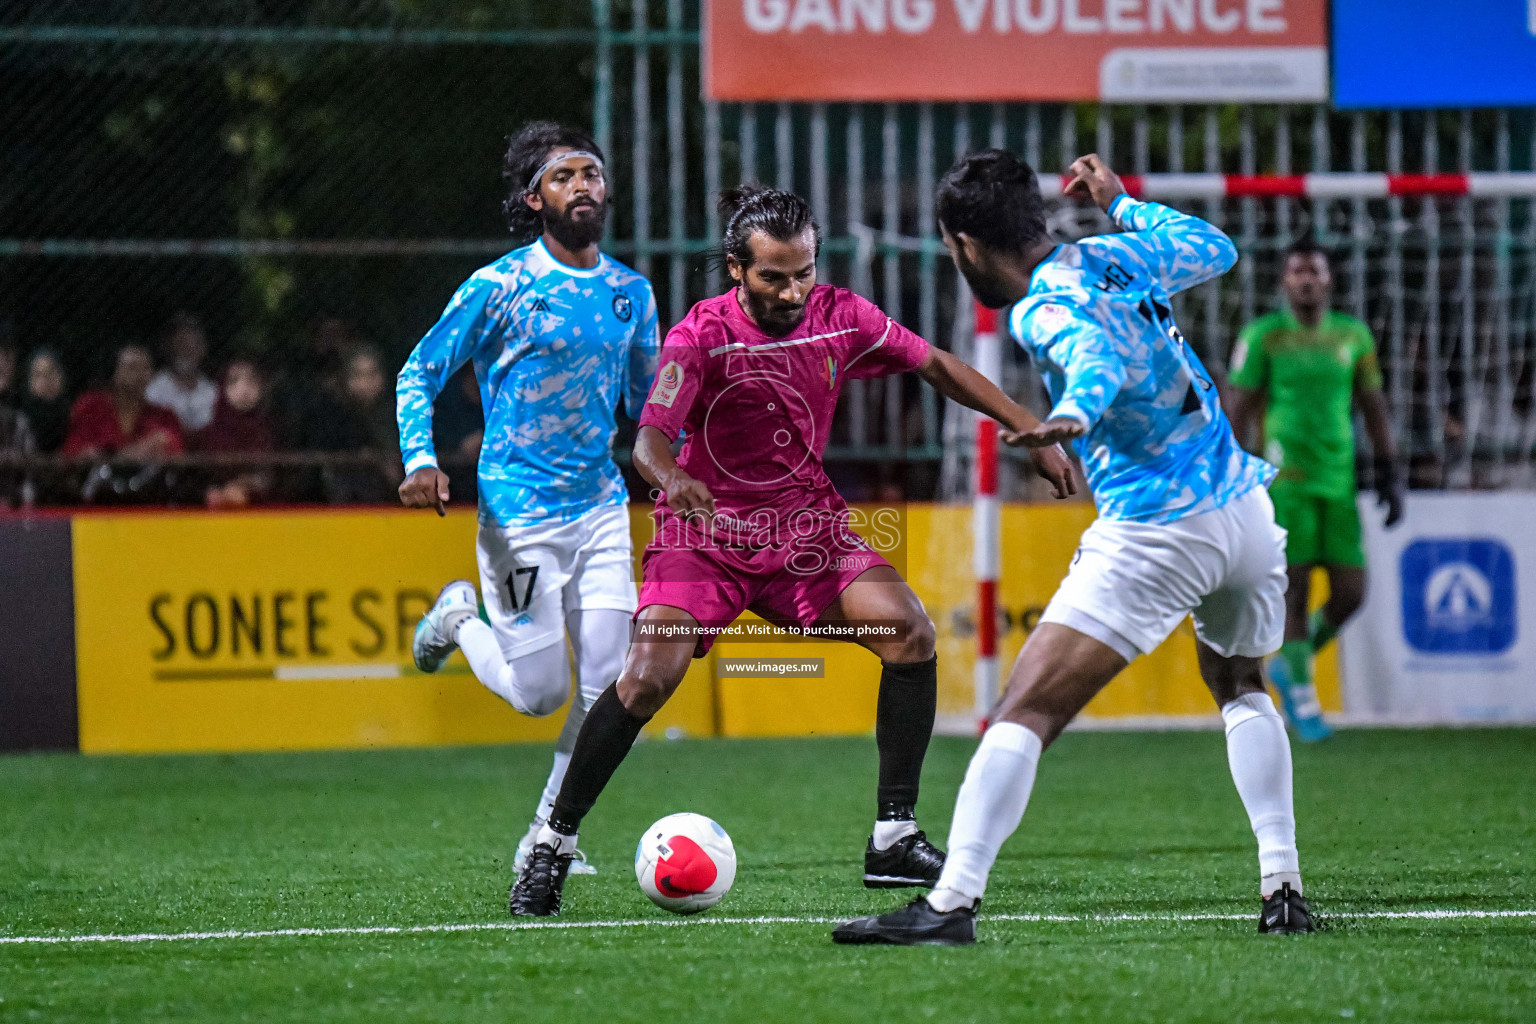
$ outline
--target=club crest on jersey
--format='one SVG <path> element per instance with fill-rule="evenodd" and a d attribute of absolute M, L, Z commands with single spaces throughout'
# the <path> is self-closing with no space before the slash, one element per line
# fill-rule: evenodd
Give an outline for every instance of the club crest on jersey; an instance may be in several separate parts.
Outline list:
<path fill-rule="evenodd" d="M 675 360 L 664 365 L 658 373 L 655 386 L 648 402 L 668 408 L 672 406 L 677 396 L 683 381 L 684 371 Z"/>
<path fill-rule="evenodd" d="M 633 316 L 633 306 L 631 300 L 623 292 L 615 293 L 612 303 L 613 313 L 623 322 L 628 322 Z"/>
<path fill-rule="evenodd" d="M 1063 306 L 1055 304 L 1045 304 L 1036 308 L 1032 318 L 1035 325 L 1046 331 L 1053 332 L 1058 331 L 1065 327 L 1071 322 L 1072 316 L 1069 310 Z"/>

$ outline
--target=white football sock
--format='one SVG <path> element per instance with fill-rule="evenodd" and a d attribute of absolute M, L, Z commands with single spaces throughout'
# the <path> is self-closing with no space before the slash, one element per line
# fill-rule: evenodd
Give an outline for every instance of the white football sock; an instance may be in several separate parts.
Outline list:
<path fill-rule="evenodd" d="M 552 829 L 547 823 L 540 827 L 535 844 L 546 844 L 554 847 L 557 854 L 575 854 L 577 846 L 577 835 L 566 836 Z"/>
<path fill-rule="evenodd" d="M 1222 707 L 1231 774 L 1258 842 L 1262 894 L 1268 895 L 1287 881 L 1298 894 L 1302 889 L 1296 841 L 1292 783 L 1292 759 L 1284 723 L 1267 694 L 1249 692 Z"/>
<path fill-rule="evenodd" d="M 1041 738 L 1023 725 L 1004 721 L 988 728 L 969 765 L 958 799 L 948 840 L 948 855 L 940 880 L 928 899 L 935 910 L 946 911 L 973 904 L 983 895 L 991 868 L 1003 843 L 1018 827 L 1031 793 L 1043 744 Z"/>
<path fill-rule="evenodd" d="M 629 613 L 621 610 L 605 609 L 574 609 L 566 615 L 567 631 L 576 661 L 578 686 L 555 746 L 553 764 L 532 824 L 535 830 L 548 819 L 564 779 L 587 710 L 596 699 L 620 674 L 628 644 Z"/>
<path fill-rule="evenodd" d="M 538 806 L 534 820 L 535 824 L 543 824 L 550 815 L 562 784 L 572 756 L 570 752 L 562 752 L 557 749 L 554 755 L 552 768 Z"/>
<path fill-rule="evenodd" d="M 547 716 L 563 705 L 570 692 L 570 675 L 564 642 L 558 642 L 516 658 L 510 663 L 506 660 L 492 628 L 479 618 L 469 617 L 458 626 L 455 638 L 479 681 L 523 714 L 535 717 Z"/>
<path fill-rule="evenodd" d="M 882 851 L 889 849 L 893 844 L 909 835 L 915 834 L 918 830 L 915 820 L 877 820 L 874 825 L 872 840 L 872 844 L 875 850 Z"/>

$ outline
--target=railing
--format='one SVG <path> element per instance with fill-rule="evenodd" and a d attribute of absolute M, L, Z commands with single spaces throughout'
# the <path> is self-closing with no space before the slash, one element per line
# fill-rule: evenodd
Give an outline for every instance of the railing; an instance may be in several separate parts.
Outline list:
<path fill-rule="evenodd" d="M 348 452 L 196 453 L 159 457 L 70 457 L 58 455 L 0 453 L 0 508 L 24 509 L 53 506 L 199 506 L 233 508 L 272 504 L 395 504 L 395 489 L 402 476 L 399 453 L 383 451 Z M 454 499 L 474 503 L 474 464 L 449 462 L 444 464 L 453 479 Z"/>

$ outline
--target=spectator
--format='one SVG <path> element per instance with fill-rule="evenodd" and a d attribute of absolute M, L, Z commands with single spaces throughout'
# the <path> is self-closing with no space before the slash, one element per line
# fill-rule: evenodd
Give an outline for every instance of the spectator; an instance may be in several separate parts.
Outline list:
<path fill-rule="evenodd" d="M 275 419 L 281 443 L 292 450 L 326 449 L 331 428 L 330 415 L 336 403 L 344 354 L 361 344 L 357 332 L 345 319 L 325 313 L 312 319 L 298 345 L 293 363 L 277 382 L 274 392 Z"/>
<path fill-rule="evenodd" d="M 74 404 L 64 451 L 67 455 L 95 458 L 114 455 L 138 459 L 152 459 L 180 453 L 184 450 L 182 429 L 174 411 L 147 402 L 146 393 L 153 371 L 150 354 L 144 346 L 128 343 L 117 350 L 114 372 L 109 387 L 86 392 Z"/>
<path fill-rule="evenodd" d="M 19 398 L 16 385 L 17 349 L 4 331 L 0 331 L 0 407 L 9 407 L 13 409 L 19 406 Z"/>
<path fill-rule="evenodd" d="M 206 334 L 201 321 L 194 315 L 181 310 L 172 317 L 162 335 L 162 346 L 167 366 L 153 377 L 146 392 L 147 401 L 175 412 L 185 434 L 204 429 L 212 420 L 219 390 L 201 371 L 207 354 Z"/>
<path fill-rule="evenodd" d="M 29 454 L 35 450 L 35 441 L 26 414 L 8 401 L 0 400 L 0 454 Z"/>
<path fill-rule="evenodd" d="M 35 440 L 25 413 L 10 405 L 0 404 L 0 454 L 29 454 L 35 451 Z"/>
<path fill-rule="evenodd" d="M 249 359 L 235 359 L 226 366 L 217 404 L 210 425 L 192 438 L 194 450 L 218 454 L 257 453 L 271 452 L 275 446 L 275 433 L 266 409 L 266 387 L 264 378 L 256 364 Z M 264 499 L 272 487 L 270 471 L 247 469 L 231 473 L 215 474 L 215 482 L 206 489 L 205 500 L 210 508 L 242 507 Z"/>
<path fill-rule="evenodd" d="M 16 366 L 16 351 L 0 337 L 0 455 L 29 455 L 35 451 L 34 439 L 26 415 L 17 407 L 13 385 Z M 19 467 L 0 467 L 0 502 L 10 506 L 19 500 L 24 503 L 30 502 L 31 497 L 25 472 Z"/>
<path fill-rule="evenodd" d="M 332 422 L 330 432 L 333 438 L 332 450 L 352 450 L 363 449 L 384 452 L 398 449 L 394 394 L 389 388 L 381 357 L 372 347 L 360 346 L 348 353 L 343 364 L 340 399 L 340 417 Z"/>
<path fill-rule="evenodd" d="M 51 350 L 45 348 L 34 351 L 28 363 L 25 390 L 20 406 L 28 421 L 37 451 L 46 454 L 57 452 L 64 444 L 69 431 L 70 407 L 65 391 L 66 382 L 62 364 L 58 356 Z"/>
<path fill-rule="evenodd" d="M 380 355 L 370 347 L 360 345 L 344 358 L 337 405 L 328 418 L 328 426 L 319 447 L 336 452 L 370 452 L 380 456 L 377 464 L 332 467 L 323 475 L 326 499 L 334 503 L 375 503 L 389 500 L 398 481 L 393 479 L 399 460 L 388 453 L 398 453 L 394 395 L 388 384 Z"/>

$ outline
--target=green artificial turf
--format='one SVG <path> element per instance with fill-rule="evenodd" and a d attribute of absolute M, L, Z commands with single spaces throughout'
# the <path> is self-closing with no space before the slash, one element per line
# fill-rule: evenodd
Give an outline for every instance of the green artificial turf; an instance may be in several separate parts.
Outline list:
<path fill-rule="evenodd" d="M 873 740 L 689 741 L 638 746 L 587 823 L 581 842 L 602 874 L 570 880 L 564 920 L 678 920 L 649 905 L 634 882 L 631 854 L 642 828 L 664 813 L 689 809 L 713 816 L 733 834 L 741 864 L 734 891 L 713 912 L 676 927 L 228 938 L 195 941 L 0 945 L 0 1020 L 677 1021 L 681 1020 L 1486 1021 L 1536 1019 L 1536 918 L 1367 919 L 1359 911 L 1536 909 L 1536 732 L 1345 732 L 1326 745 L 1295 748 L 1300 843 L 1309 898 L 1332 927 L 1312 937 L 1258 937 L 1254 841 L 1228 777 L 1220 734 L 1069 734 L 1046 756 L 1024 825 L 1003 851 L 984 910 L 1004 914 L 1153 915 L 1153 920 L 983 921 L 980 944 L 968 949 L 834 947 L 824 923 L 705 923 L 724 916 L 844 917 L 891 907 L 906 894 L 867 892 L 857 885 L 873 801 Z M 504 921 L 510 857 L 547 770 L 547 747 L 212 757 L 98 758 L 23 755 L 0 760 L 0 932 L 11 936 L 426 925 Z M 941 838 L 973 743 L 941 738 L 930 751 L 922 811 L 928 829 Z M 1242 920 L 1175 920 L 1177 914 L 1243 914 Z"/>

